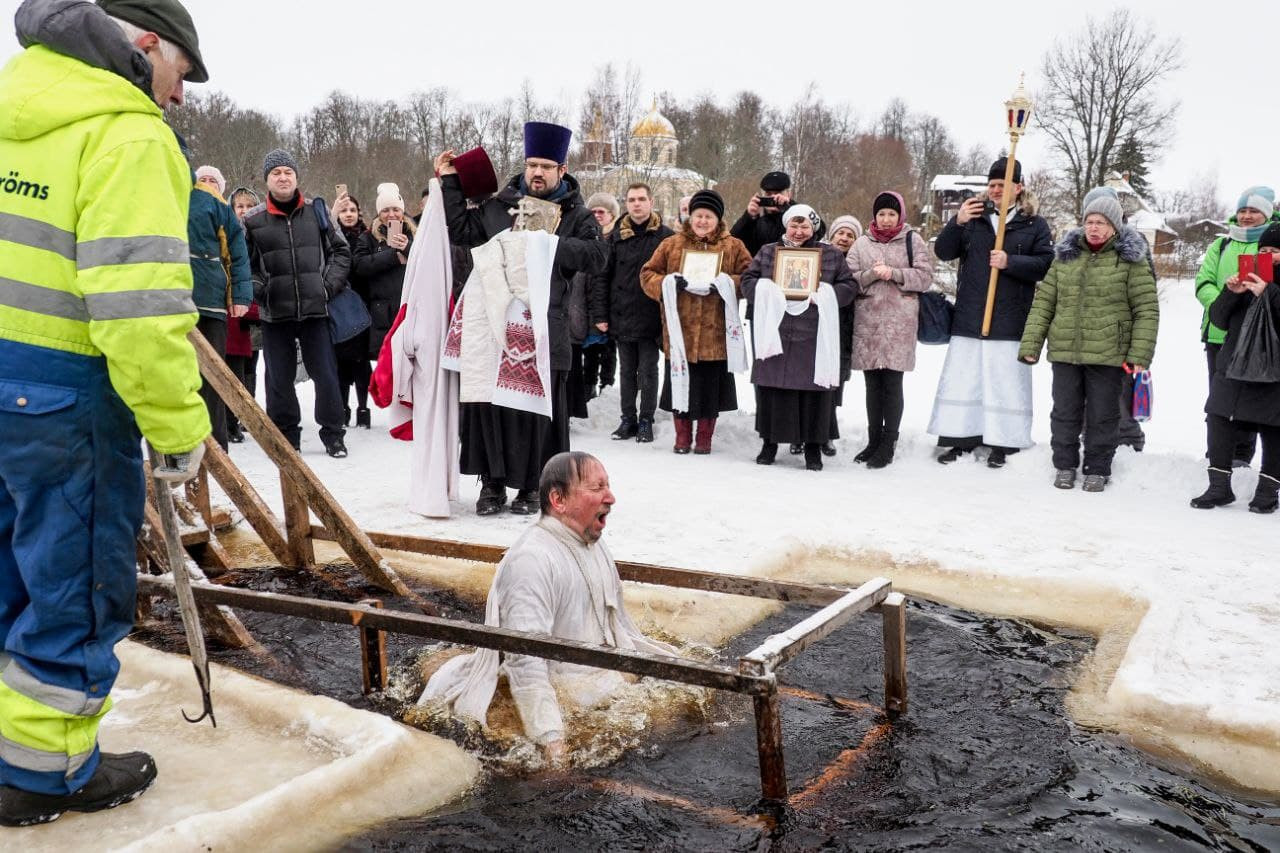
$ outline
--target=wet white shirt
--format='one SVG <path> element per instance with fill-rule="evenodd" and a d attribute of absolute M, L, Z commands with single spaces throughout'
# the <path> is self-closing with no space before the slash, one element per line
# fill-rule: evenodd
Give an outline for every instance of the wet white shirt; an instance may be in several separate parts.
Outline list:
<path fill-rule="evenodd" d="M 603 542 L 588 544 L 557 520 L 546 515 L 511 547 L 500 563 L 486 604 L 486 624 L 521 630 L 548 633 L 561 638 L 675 656 L 671 646 L 648 639 L 635 626 L 623 608 L 621 583 L 615 563 Z M 556 692 L 557 685 L 579 705 L 590 706 L 607 697 L 623 680 L 620 673 L 508 653 L 502 657 L 501 670 L 506 674 L 527 735 L 541 745 L 564 737 L 564 722 Z M 483 650 L 448 661 L 429 681 L 419 703 L 442 698 L 459 714 L 483 721 L 495 690 L 499 669 L 499 654 L 493 650 Z"/>

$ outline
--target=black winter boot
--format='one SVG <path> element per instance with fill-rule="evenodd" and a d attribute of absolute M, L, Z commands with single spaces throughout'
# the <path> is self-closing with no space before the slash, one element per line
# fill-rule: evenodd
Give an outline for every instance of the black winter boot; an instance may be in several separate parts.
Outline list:
<path fill-rule="evenodd" d="M 812 471 L 820 471 L 824 468 L 819 443 L 806 443 L 802 445 L 806 469 Z"/>
<path fill-rule="evenodd" d="M 1269 514 L 1275 511 L 1280 505 L 1280 480 L 1265 474 L 1260 474 L 1255 493 L 1249 504 L 1249 510 L 1254 513 Z"/>
<path fill-rule="evenodd" d="M 123 754 L 101 753 L 99 766 L 88 782 L 76 792 L 63 795 L 50 795 L 31 792 L 8 786 L 0 786 L 0 826 L 24 826 L 51 822 L 67 811 L 90 812 L 113 808 L 131 801 L 146 791 L 156 777 L 156 767 L 152 757 L 142 751 Z"/>
<path fill-rule="evenodd" d="M 487 516 L 499 514 L 507 501 L 507 495 L 505 483 L 498 481 L 484 481 L 476 507 L 477 516 Z"/>
<path fill-rule="evenodd" d="M 868 445 L 855 455 L 854 460 L 856 462 L 864 463 L 871 459 L 875 452 L 883 434 L 883 427 L 879 425 L 874 425 L 869 427 L 868 434 Z"/>
<path fill-rule="evenodd" d="M 885 431 L 873 453 L 866 463 L 868 469 L 880 469 L 888 466 L 893 461 L 898 433 Z"/>
<path fill-rule="evenodd" d="M 638 433 L 638 422 L 633 418 L 625 415 L 621 417 L 620 423 L 616 430 L 611 434 L 612 439 L 617 440 L 628 440 L 636 438 Z"/>
<path fill-rule="evenodd" d="M 772 465 L 775 461 L 778 448 L 777 443 L 764 442 L 760 451 L 756 458 L 757 464 L 764 465 Z"/>
<path fill-rule="evenodd" d="M 800 455 L 803 451 L 803 443 L 793 443 L 795 442 L 789 444 L 789 453 L 792 455 Z"/>
<path fill-rule="evenodd" d="M 359 407 L 356 412 L 356 424 L 357 428 L 371 429 L 371 412 L 369 408 L 365 407 Z"/>
<path fill-rule="evenodd" d="M 1190 505 L 1195 508 L 1202 509 L 1208 509 L 1228 505 L 1234 502 L 1235 496 L 1231 488 L 1231 470 L 1226 470 L 1210 467 L 1208 471 L 1210 486 L 1204 493 L 1192 499 Z"/>
<path fill-rule="evenodd" d="M 653 426 L 653 422 L 651 418 L 642 418 L 637 421 L 636 438 L 637 443 L 650 443 L 654 441 Z"/>
<path fill-rule="evenodd" d="M 540 501 L 538 489 L 519 490 L 510 507 L 510 513 L 517 515 L 532 515 L 538 512 L 540 507 Z"/>

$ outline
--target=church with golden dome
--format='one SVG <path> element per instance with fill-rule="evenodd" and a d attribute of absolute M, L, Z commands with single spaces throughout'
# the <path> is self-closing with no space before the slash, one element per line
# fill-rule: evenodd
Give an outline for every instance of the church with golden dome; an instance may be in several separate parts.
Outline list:
<path fill-rule="evenodd" d="M 660 213 L 667 224 L 676 227 L 680 198 L 701 189 L 714 187 L 717 182 L 694 171 L 677 167 L 679 143 L 673 124 L 658 110 L 656 100 L 651 109 L 632 129 L 628 143 L 626 163 L 613 165 L 612 145 L 605 139 L 600 116 L 583 143 L 581 152 L 582 166 L 573 172 L 582 186 L 584 198 L 596 192 L 607 192 L 618 199 L 620 208 L 625 211 L 625 197 L 627 186 L 642 181 L 653 189 L 655 210 Z"/>

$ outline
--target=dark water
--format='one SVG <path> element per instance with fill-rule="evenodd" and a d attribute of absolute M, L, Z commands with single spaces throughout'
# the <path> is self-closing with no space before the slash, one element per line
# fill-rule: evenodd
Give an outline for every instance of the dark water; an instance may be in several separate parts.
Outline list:
<path fill-rule="evenodd" d="M 927 602 L 912 601 L 908 625 L 910 714 L 890 725 L 874 705 L 883 697 L 880 620 L 870 615 L 842 629 L 783 668 L 783 731 L 791 800 L 784 808 L 761 809 L 752 712 L 747 698 L 719 693 L 708 717 L 684 720 L 607 767 L 489 778 L 471 797 L 442 814 L 396 822 L 346 842 L 345 850 L 912 850 L 1280 850 L 1280 805 L 1246 801 L 1213 789 L 1129 746 L 1119 738 L 1080 729 L 1067 718 L 1062 704 L 1075 666 L 1091 648 L 1091 638 L 1069 633 L 1048 633 L 1020 622 L 980 617 Z M 243 612 L 244 622 L 273 656 L 268 662 L 243 652 L 215 651 L 211 657 L 297 687 L 385 713 L 396 711 L 388 700 L 361 697 L 357 638 L 353 629 Z M 245 576 L 244 586 L 351 600 L 374 594 L 353 582 L 318 583 L 305 576 L 277 573 Z M 795 606 L 740 637 L 724 655 L 728 661 L 810 612 Z M 411 660 L 420 643 L 388 635 L 391 660 Z M 141 640 L 172 648 L 177 632 L 167 626 L 142 633 Z M 477 619 L 477 611 L 459 602 L 436 598 L 458 615 Z"/>

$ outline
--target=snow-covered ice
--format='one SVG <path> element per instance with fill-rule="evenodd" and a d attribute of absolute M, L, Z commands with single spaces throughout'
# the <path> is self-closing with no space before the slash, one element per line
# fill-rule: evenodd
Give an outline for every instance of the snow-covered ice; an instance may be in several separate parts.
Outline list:
<path fill-rule="evenodd" d="M 67 814 L 51 825 L 0 830 L 4 849 L 29 853 L 81 850 L 174 851 L 264 849 L 264 838 L 272 849 L 330 849 L 340 838 L 393 819 L 424 814 L 458 798 L 479 777 L 479 762 L 451 742 L 325 697 L 312 696 L 214 664 L 210 678 L 219 725 L 185 723 L 178 710 L 199 711 L 200 697 L 189 659 L 125 641 L 117 647 L 122 663 L 121 675 L 112 694 L 115 707 L 104 719 L 100 734 L 103 750 L 118 752 L 144 748 L 155 757 L 159 775 L 153 787 L 137 801 L 112 811 L 89 815 Z"/>
<path fill-rule="evenodd" d="M 945 347 L 919 347 L 918 368 L 905 379 L 906 413 L 896 461 L 885 470 L 870 471 L 851 461 L 866 436 L 860 373 L 846 386 L 838 454 L 817 474 L 783 451 L 774 467 L 756 466 L 752 387 L 739 377 L 740 411 L 721 417 L 712 456 L 672 455 L 670 418 L 660 413 L 655 444 L 610 441 L 617 414 L 615 390 L 592 402 L 590 422 L 574 421 L 572 445 L 603 459 L 618 499 L 606 536 L 617 557 L 722 572 L 765 571 L 848 585 L 882 573 L 903 589 L 982 611 L 1083 627 L 1101 635 L 1093 667 L 1081 676 L 1072 711 L 1084 721 L 1124 731 L 1152 747 L 1171 749 L 1245 785 L 1280 792 L 1280 581 L 1274 553 L 1280 530 L 1280 516 L 1255 516 L 1244 508 L 1257 477 L 1251 470 L 1235 475 L 1236 505 L 1211 511 L 1192 510 L 1187 501 L 1205 487 L 1203 402 L 1207 382 L 1199 330 L 1200 310 L 1188 281 L 1162 283 L 1160 337 L 1153 368 L 1155 403 L 1145 453 L 1119 449 L 1111 485 L 1102 494 L 1054 490 L 1048 442 L 1049 366 L 1035 367 L 1035 447 L 1013 456 L 1003 470 L 992 470 L 970 456 L 949 467 L 935 464 L 934 439 L 924 433 Z M 348 459 L 327 458 L 305 416 L 303 455 L 358 523 L 369 529 L 506 545 L 532 521 L 522 517 L 478 518 L 473 511 L 480 484 L 466 477 L 452 520 L 428 520 L 407 511 L 409 447 L 385 432 L 385 413 L 374 410 L 374 431 L 348 430 Z M 279 506 L 279 475 L 252 441 L 233 448 L 233 457 L 272 505 Z M 310 384 L 298 388 L 309 413 Z"/>

